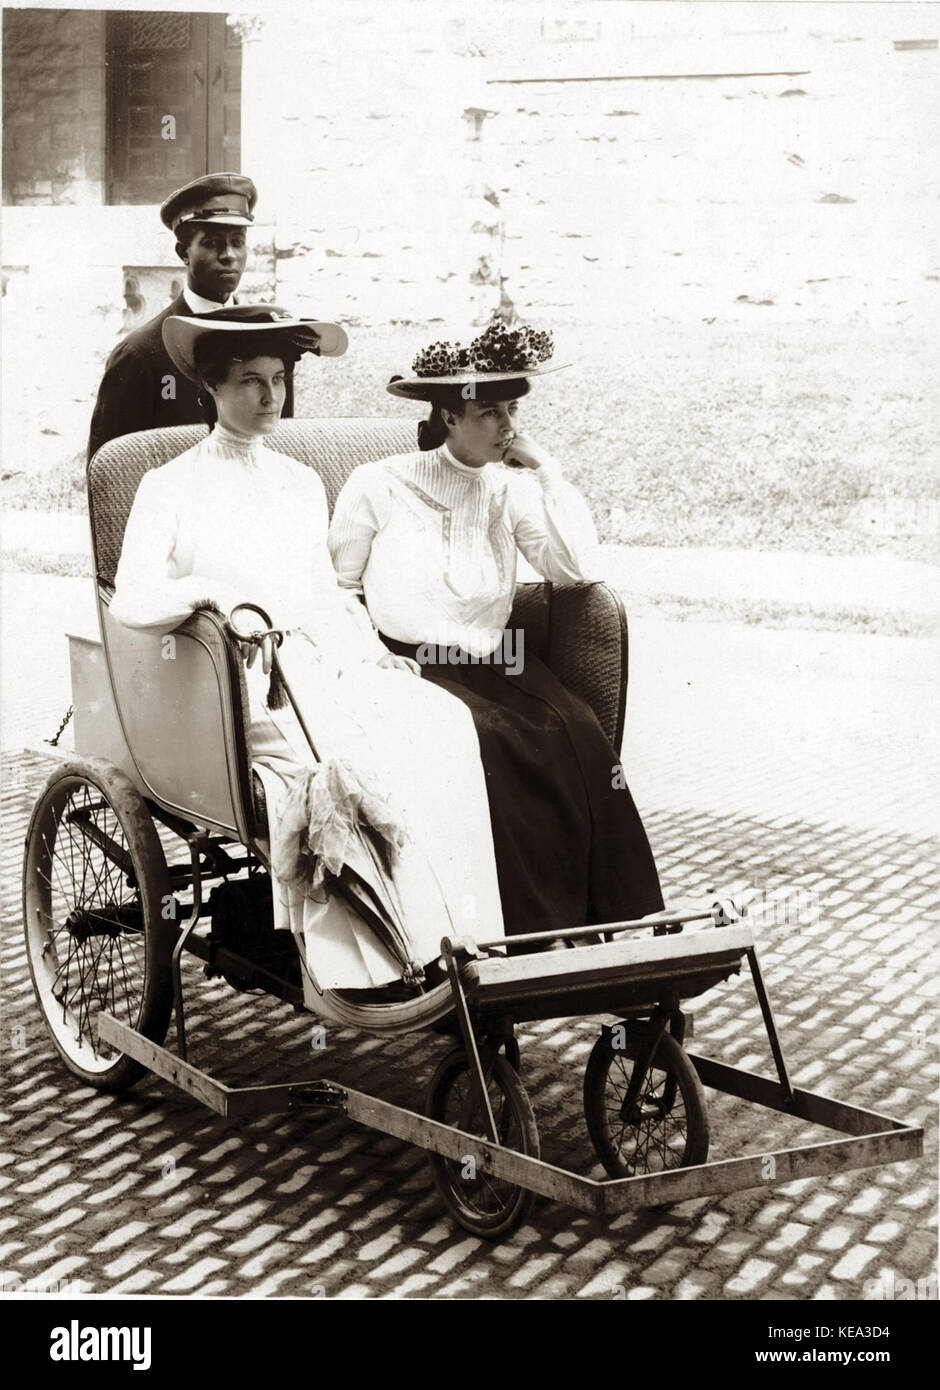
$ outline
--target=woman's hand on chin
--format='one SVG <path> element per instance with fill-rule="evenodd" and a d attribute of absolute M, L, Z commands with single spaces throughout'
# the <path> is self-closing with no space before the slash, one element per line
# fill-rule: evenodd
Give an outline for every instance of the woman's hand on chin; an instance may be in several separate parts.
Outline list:
<path fill-rule="evenodd" d="M 504 452 L 502 458 L 503 463 L 511 467 L 536 470 L 544 466 L 552 467 L 552 460 L 547 451 L 540 446 L 530 437 L 523 435 L 516 435 Z"/>
<path fill-rule="evenodd" d="M 390 652 L 379 658 L 376 664 L 383 669 L 398 669 L 410 672 L 420 677 L 422 673 L 421 667 L 417 661 Z"/>

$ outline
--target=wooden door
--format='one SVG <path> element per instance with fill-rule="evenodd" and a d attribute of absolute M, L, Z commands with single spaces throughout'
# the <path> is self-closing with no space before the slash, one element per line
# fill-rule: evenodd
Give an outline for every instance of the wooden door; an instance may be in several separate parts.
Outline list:
<path fill-rule="evenodd" d="M 240 43 L 222 14 L 147 11 L 109 14 L 107 35 L 109 168 L 108 201 L 113 204 L 160 204 L 173 189 L 207 172 L 240 170 Z"/>

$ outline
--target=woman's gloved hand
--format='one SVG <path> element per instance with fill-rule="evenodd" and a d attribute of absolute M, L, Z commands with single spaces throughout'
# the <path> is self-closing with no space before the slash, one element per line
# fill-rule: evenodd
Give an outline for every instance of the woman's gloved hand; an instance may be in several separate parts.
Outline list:
<path fill-rule="evenodd" d="M 265 636 L 260 643 L 248 642 L 240 643 L 241 654 L 247 668 L 252 668 L 256 662 L 260 650 L 261 656 L 261 667 L 264 674 L 269 674 L 272 666 L 273 646 L 273 639 L 269 636 Z"/>
<path fill-rule="evenodd" d="M 382 669 L 399 669 L 413 673 L 420 677 L 422 673 L 421 667 L 417 661 L 390 652 L 379 658 L 376 664 Z"/>

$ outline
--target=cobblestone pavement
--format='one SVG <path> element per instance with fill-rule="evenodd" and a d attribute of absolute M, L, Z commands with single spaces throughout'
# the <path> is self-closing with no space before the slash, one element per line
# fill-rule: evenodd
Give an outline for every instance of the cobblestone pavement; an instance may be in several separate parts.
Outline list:
<path fill-rule="evenodd" d="M 229 1125 L 158 1080 L 147 1080 L 122 1097 L 99 1094 L 75 1082 L 58 1062 L 33 1003 L 21 937 L 18 881 L 25 824 L 45 768 L 25 754 L 8 761 L 4 793 L 6 824 L 1 861 L 5 1006 L 2 1036 L 5 1140 L 0 1171 L 0 1283 L 113 1293 L 357 1297 L 651 1299 L 859 1299 L 871 1295 L 867 1280 L 929 1280 L 935 1273 L 936 979 L 929 974 L 929 914 L 938 893 L 937 845 L 917 835 L 818 826 L 795 818 L 718 817 L 698 810 L 656 810 L 646 818 L 669 897 L 693 895 L 740 877 L 763 887 L 771 904 L 759 933 L 763 964 L 796 1083 L 929 1127 L 923 1160 L 695 1201 L 602 1222 L 540 1200 L 528 1224 L 501 1245 L 490 1246 L 459 1231 L 442 1211 L 419 1151 L 323 1112 Z M 427 1077 L 449 1043 L 431 1036 L 388 1042 L 330 1029 L 324 1050 L 311 1049 L 311 1019 L 267 998 L 236 993 L 192 963 L 186 974 L 191 1060 L 229 1081 L 326 1077 L 419 1109 Z M 579 1089 L 598 1020 L 561 1020 L 521 1029 L 523 1075 L 538 1117 L 544 1159 L 600 1177 L 584 1128 Z M 731 979 L 694 1003 L 694 1051 L 768 1074 L 773 1068 L 747 976 Z M 713 1157 L 728 1157 L 827 1136 L 789 1118 L 709 1093 Z"/>

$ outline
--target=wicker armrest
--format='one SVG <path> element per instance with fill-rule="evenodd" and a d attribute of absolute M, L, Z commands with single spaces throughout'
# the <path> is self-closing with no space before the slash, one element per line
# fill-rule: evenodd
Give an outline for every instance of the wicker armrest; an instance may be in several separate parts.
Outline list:
<path fill-rule="evenodd" d="M 508 626 L 524 630 L 524 651 L 545 661 L 566 687 L 592 707 L 601 726 L 615 748 L 619 750 L 623 733 L 628 675 L 628 633 L 626 613 L 620 596 L 602 581 L 562 588 L 543 582 L 518 585 Z"/>
<path fill-rule="evenodd" d="M 605 583 L 598 582 L 565 588 L 554 587 L 552 593 L 547 662 L 564 685 L 592 708 L 602 728 L 614 747 L 619 751 L 623 734 L 628 676 L 628 632 L 626 612 L 620 596 Z"/>
<path fill-rule="evenodd" d="M 511 615 L 507 626 L 513 630 L 522 630 L 524 634 L 524 647 L 523 656 L 527 652 L 547 662 L 548 656 L 552 586 L 547 581 L 517 584 Z"/>

